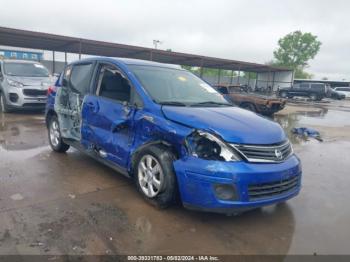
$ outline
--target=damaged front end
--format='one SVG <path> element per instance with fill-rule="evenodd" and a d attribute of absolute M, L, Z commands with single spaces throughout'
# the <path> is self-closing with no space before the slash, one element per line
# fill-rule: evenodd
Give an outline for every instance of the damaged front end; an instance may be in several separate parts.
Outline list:
<path fill-rule="evenodd" d="M 199 130 L 196 130 L 188 136 L 185 140 L 186 147 L 187 147 L 191 155 L 199 158 L 207 160 L 226 161 L 240 161 L 241 159 L 237 152 L 235 152 L 233 148 L 228 145 L 219 137 L 208 132 Z"/>
<path fill-rule="evenodd" d="M 191 209 L 227 213 L 237 213 L 263 206 L 285 201 L 297 195 L 300 189 L 301 169 L 300 163 L 297 157 L 293 156 L 280 163 L 250 163 L 232 146 L 221 139 L 219 135 L 202 130 L 195 130 L 185 138 L 185 144 L 188 154 L 174 162 L 174 167 L 177 175 L 180 193 L 184 206 Z M 288 188 L 284 187 L 288 184 Z"/>

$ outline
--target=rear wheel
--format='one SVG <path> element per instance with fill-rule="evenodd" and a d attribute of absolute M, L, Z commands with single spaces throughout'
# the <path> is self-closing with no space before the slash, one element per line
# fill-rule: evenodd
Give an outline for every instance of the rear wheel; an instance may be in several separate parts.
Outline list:
<path fill-rule="evenodd" d="M 7 106 L 6 100 L 3 93 L 0 93 L 0 108 L 1 112 L 6 113 L 10 112 L 9 111 L 8 104 Z"/>
<path fill-rule="evenodd" d="M 137 189 L 148 202 L 160 208 L 165 208 L 175 203 L 177 195 L 177 189 L 176 176 L 173 167 L 173 161 L 175 160 L 175 156 L 166 148 L 162 146 L 150 146 L 138 154 L 136 158 L 134 170 L 134 177 Z"/>
<path fill-rule="evenodd" d="M 58 116 L 52 116 L 49 122 L 48 131 L 49 142 L 51 147 L 54 151 L 62 153 L 67 151 L 68 150 L 70 146 L 66 144 L 62 141 L 62 139 L 59 127 L 59 123 L 57 117 Z"/>
<path fill-rule="evenodd" d="M 280 93 L 280 96 L 283 98 L 287 98 L 287 92 L 284 91 Z"/>
<path fill-rule="evenodd" d="M 318 100 L 318 98 L 317 94 L 313 93 L 311 94 L 309 95 L 311 96 L 309 96 L 312 101 L 314 101 Z"/>

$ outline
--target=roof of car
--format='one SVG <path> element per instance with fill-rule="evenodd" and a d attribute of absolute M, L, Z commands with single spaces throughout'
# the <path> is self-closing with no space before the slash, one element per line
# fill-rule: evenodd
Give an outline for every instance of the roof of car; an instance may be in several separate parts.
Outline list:
<path fill-rule="evenodd" d="M 31 60 L 27 60 L 11 59 L 5 59 L 1 61 L 4 61 L 2 62 L 11 63 L 35 63 L 37 64 L 41 62 Z"/>
<path fill-rule="evenodd" d="M 181 66 L 179 65 L 169 64 L 156 62 L 145 60 L 136 59 L 126 58 L 121 58 L 101 57 L 95 57 L 93 58 L 88 58 L 79 60 L 72 63 L 72 64 L 81 63 L 87 62 L 96 61 L 117 62 L 122 63 L 126 65 L 138 65 L 149 66 L 164 67 L 168 68 L 181 69 Z"/>

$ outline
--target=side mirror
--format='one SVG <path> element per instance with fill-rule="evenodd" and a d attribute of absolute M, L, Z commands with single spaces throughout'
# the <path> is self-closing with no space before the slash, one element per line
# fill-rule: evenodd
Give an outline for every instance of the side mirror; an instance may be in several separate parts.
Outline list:
<path fill-rule="evenodd" d="M 65 79 L 63 79 L 62 82 L 62 86 L 67 87 L 68 87 L 68 81 Z"/>

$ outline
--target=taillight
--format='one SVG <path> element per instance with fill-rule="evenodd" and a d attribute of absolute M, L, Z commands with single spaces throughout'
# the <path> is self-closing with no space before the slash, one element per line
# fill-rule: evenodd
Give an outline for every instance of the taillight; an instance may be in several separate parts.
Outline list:
<path fill-rule="evenodd" d="M 49 86 L 49 87 L 47 91 L 47 95 L 49 95 L 56 92 L 56 86 Z"/>

